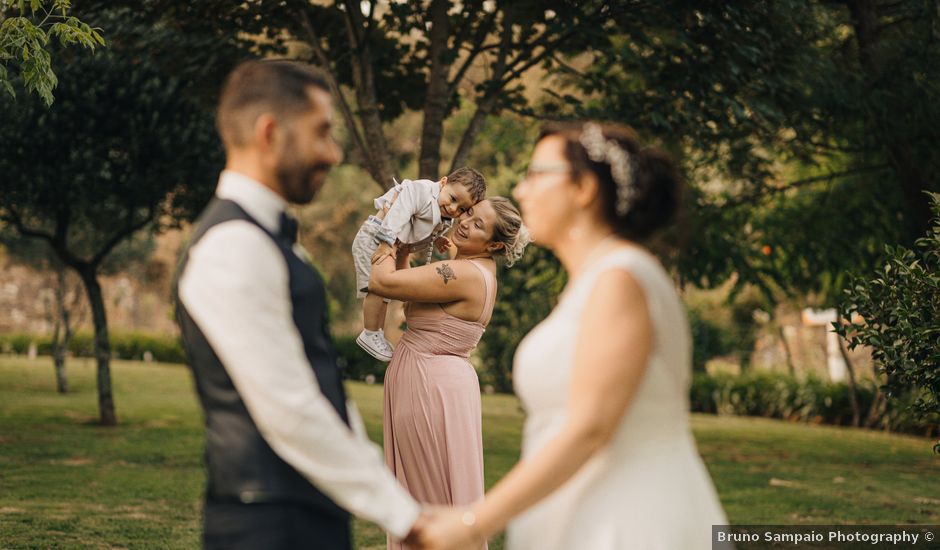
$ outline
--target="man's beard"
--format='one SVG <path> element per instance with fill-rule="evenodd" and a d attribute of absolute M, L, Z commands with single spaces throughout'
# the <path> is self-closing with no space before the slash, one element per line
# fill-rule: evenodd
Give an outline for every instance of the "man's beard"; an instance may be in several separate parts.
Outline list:
<path fill-rule="evenodd" d="M 322 182 L 315 182 L 315 176 L 321 171 L 325 174 L 330 168 L 330 164 L 320 163 L 305 163 L 297 162 L 295 156 L 288 155 L 278 167 L 276 173 L 281 188 L 288 202 L 294 204 L 306 204 L 312 201 L 322 186 Z"/>

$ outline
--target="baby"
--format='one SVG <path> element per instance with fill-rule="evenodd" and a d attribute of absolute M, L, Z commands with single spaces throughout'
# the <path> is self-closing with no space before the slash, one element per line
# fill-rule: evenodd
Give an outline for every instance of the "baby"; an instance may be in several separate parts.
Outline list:
<path fill-rule="evenodd" d="M 412 251 L 429 250 L 450 226 L 454 219 L 485 197 L 486 190 L 484 177 L 474 169 L 462 167 L 437 182 L 429 180 L 405 180 L 374 201 L 377 214 L 370 216 L 361 226 L 353 242 L 352 248 L 357 280 L 357 297 L 364 298 L 363 307 L 364 329 L 357 338 L 357 344 L 376 359 L 387 363 L 392 357 L 392 345 L 385 339 L 383 327 L 385 322 L 388 300 L 367 291 L 371 272 L 371 257 L 382 241 L 394 246 L 398 243 L 410 245 Z"/>

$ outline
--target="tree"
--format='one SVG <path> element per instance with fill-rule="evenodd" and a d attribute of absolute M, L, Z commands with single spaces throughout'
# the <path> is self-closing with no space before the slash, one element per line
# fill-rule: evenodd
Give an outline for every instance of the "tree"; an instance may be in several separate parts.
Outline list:
<path fill-rule="evenodd" d="M 117 246 L 141 230 L 158 232 L 193 217 L 210 197 L 222 157 L 210 114 L 179 93 L 180 81 L 157 70 L 147 59 L 136 57 L 119 46 L 94 56 L 75 53 L 65 66 L 56 104 L 48 108 L 36 101 L 13 102 L 9 99 L 0 104 L 0 133 L 5 139 L 0 151 L 0 173 L 4 173 L 4 184 L 0 189 L 0 219 L 23 235 L 47 241 L 60 261 L 79 274 L 86 291 L 94 322 L 100 422 L 111 426 L 117 422 L 110 381 L 110 346 L 107 319 L 98 278 L 104 261 Z"/>
<path fill-rule="evenodd" d="M 682 160 L 691 185 L 688 244 L 676 262 L 683 279 L 710 288 L 734 276 L 739 287 L 754 283 L 769 296 L 814 294 L 820 306 L 836 304 L 846 272 L 880 259 L 882 242 L 911 243 L 926 225 L 924 190 L 938 190 L 938 158 L 932 151 L 940 121 L 937 24 L 940 19 L 935 3 L 919 0 L 826 2 L 798 0 L 749 4 L 670 1 L 646 6 L 616 20 L 616 31 L 593 45 L 587 63 L 559 62 L 556 74 L 576 94 L 559 96 L 539 111 L 564 116 L 591 116 L 628 122 L 646 136 L 656 138 Z"/>
<path fill-rule="evenodd" d="M 842 323 L 834 323 L 834 330 L 847 340 L 850 350 L 862 345 L 872 347 L 874 360 L 887 379 L 883 388 L 889 400 L 896 400 L 912 392 L 917 396 L 912 408 L 919 417 L 940 422 L 940 194 L 932 194 L 934 225 L 927 235 L 917 241 L 914 249 L 886 246 L 886 260 L 872 273 L 853 279 L 840 308 Z M 940 454 L 940 441 L 933 448 Z"/>
<path fill-rule="evenodd" d="M 615 12 L 626 10 L 630 1 L 613 7 L 607 2 L 522 1 L 502 2 L 432 0 L 429 4 L 402 2 L 391 3 L 342 1 L 322 5 L 304 1 L 285 2 L 267 14 L 270 37 L 285 31 L 308 46 L 309 58 L 326 70 L 337 96 L 339 108 L 354 151 L 375 182 L 385 189 L 390 187 L 397 168 L 382 124 L 395 119 L 409 108 L 423 112 L 418 159 L 419 177 L 439 178 L 446 122 L 463 102 L 474 104 L 474 112 L 462 132 L 448 170 L 464 165 L 488 117 L 525 104 L 521 77 L 536 67 L 550 66 L 557 48 L 570 47 L 599 31 Z M 343 93 L 347 85 L 352 87 L 349 94 Z"/>
<path fill-rule="evenodd" d="M 80 323 L 86 309 L 82 307 L 82 294 L 81 281 L 69 273 L 67 268 L 57 257 L 46 243 L 33 239 L 23 238 L 14 231 L 0 230 L 0 242 L 8 255 L 16 262 L 27 266 L 40 272 L 45 280 L 45 288 L 50 291 L 51 299 L 44 300 L 46 318 L 53 328 L 52 341 L 52 352 L 57 391 L 61 394 L 68 393 L 68 380 L 65 368 L 66 354 L 76 326 Z"/>
<path fill-rule="evenodd" d="M 27 91 L 35 93 L 41 97 L 47 106 L 53 103 L 53 92 L 59 80 L 53 70 L 50 43 L 56 39 L 61 46 L 76 44 L 93 51 L 98 46 L 104 46 L 105 42 L 98 28 L 93 28 L 70 14 L 70 0 L 30 0 L 27 5 L 26 0 L 0 0 L 0 87 L 11 96 L 16 97 L 9 70 L 10 65 L 18 73 Z"/>

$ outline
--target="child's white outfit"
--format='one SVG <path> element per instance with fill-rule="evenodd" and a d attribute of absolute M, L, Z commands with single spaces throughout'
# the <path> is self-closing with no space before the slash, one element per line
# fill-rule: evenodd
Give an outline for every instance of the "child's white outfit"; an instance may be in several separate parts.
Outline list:
<path fill-rule="evenodd" d="M 394 246 L 396 241 L 412 245 L 412 252 L 429 250 L 435 238 L 443 234 L 451 225 L 451 220 L 443 220 L 438 200 L 441 189 L 440 182 L 428 180 L 410 180 L 406 179 L 381 196 L 373 199 L 376 210 L 383 208 L 394 200 L 383 221 L 371 215 L 361 226 L 352 244 L 352 253 L 356 272 L 357 298 L 364 298 L 367 294 L 372 265 L 371 258 L 382 241 Z"/>

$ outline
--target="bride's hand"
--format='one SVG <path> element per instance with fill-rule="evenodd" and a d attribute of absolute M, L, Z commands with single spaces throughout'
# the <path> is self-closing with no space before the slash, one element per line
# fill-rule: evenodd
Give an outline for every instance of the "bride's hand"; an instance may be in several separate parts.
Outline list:
<path fill-rule="evenodd" d="M 463 522 L 462 518 L 466 510 L 462 509 L 442 508 L 429 509 L 428 518 L 418 537 L 421 548 L 425 550 L 479 550 L 485 542 L 477 531 Z"/>

